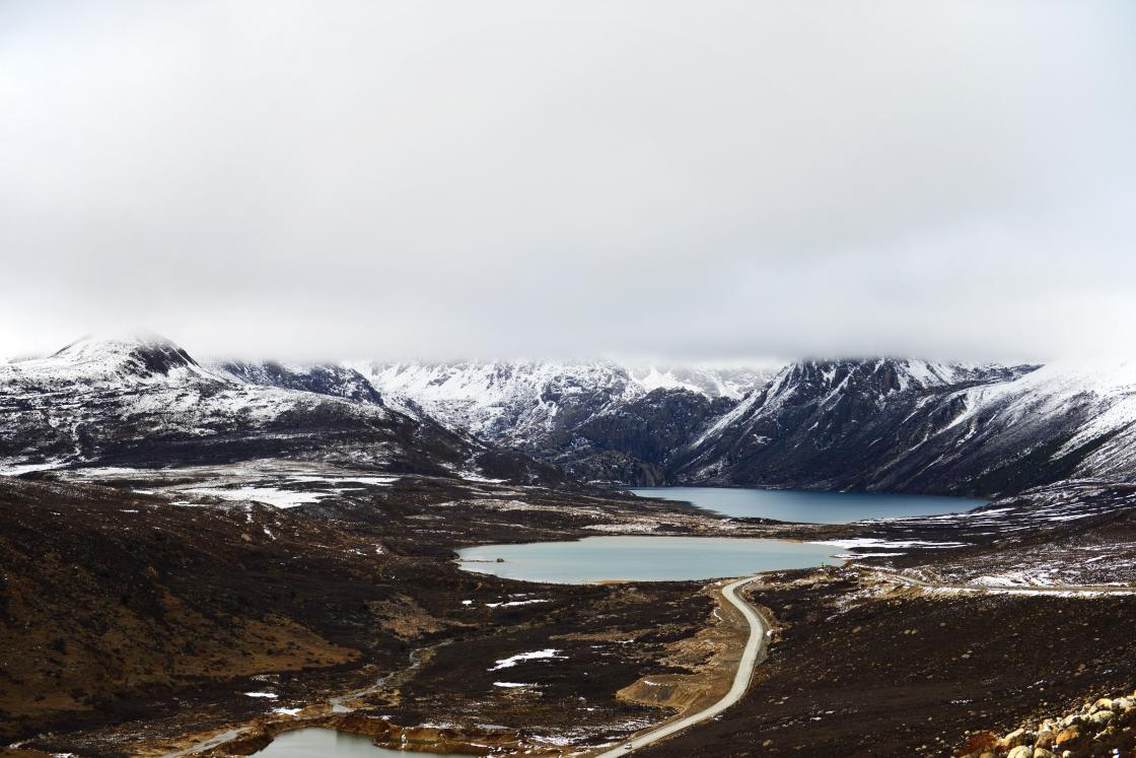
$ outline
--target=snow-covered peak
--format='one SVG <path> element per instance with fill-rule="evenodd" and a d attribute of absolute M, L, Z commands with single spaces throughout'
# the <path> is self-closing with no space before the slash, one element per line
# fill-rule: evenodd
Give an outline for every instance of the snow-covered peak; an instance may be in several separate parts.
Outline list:
<path fill-rule="evenodd" d="M 1082 464 L 1083 470 L 1094 476 L 1109 476 L 1122 469 L 1127 471 L 1131 463 L 1130 451 L 1136 439 L 1136 362 L 1090 363 L 1071 363 L 1059 362 L 1043 366 L 1012 381 L 971 388 L 959 393 L 962 409 L 952 422 L 953 427 L 977 423 L 978 418 L 1013 428 L 1042 419 L 1076 419 L 1074 433 L 1052 454 L 1054 459 L 1083 449 L 1091 449 Z"/>
<path fill-rule="evenodd" d="M 990 373 L 1005 370 L 1001 366 L 990 364 L 937 362 L 915 359 L 876 358 L 864 360 L 806 360 L 789 365 L 777 376 L 773 383 L 780 391 L 803 384 L 815 389 L 834 388 L 853 385 L 872 388 L 883 395 L 910 390 L 920 390 L 954 385 L 987 377 Z"/>
<path fill-rule="evenodd" d="M 481 363 L 463 362 L 459 363 L 402 363 L 392 364 L 350 363 L 346 365 L 367 377 L 389 406 L 414 415 L 426 413 L 455 430 L 464 430 L 489 439 L 519 440 L 536 431 L 549 428 L 552 420 L 567 406 L 583 404 L 604 406 L 634 391 L 632 382 L 621 367 L 605 363 L 490 362 Z"/>
<path fill-rule="evenodd" d="M 1136 392 L 1136 362 L 1126 361 L 1124 362 L 1056 362 L 1045 365 L 1018 380 L 1020 387 L 1028 387 L 1040 390 L 1045 387 L 1048 392 L 1059 391 L 1065 393 L 1090 392 L 1102 397 Z"/>
<path fill-rule="evenodd" d="M 870 406 L 882 407 L 891 397 L 908 393 L 967 386 L 971 384 L 1011 380 L 1036 368 L 1032 366 L 1008 367 L 992 364 L 935 362 L 915 359 L 873 358 L 862 360 L 802 360 L 786 366 L 767 383 L 763 391 L 750 393 L 735 407 L 706 428 L 692 443 L 691 448 L 697 448 L 734 429 L 748 429 L 761 419 L 777 418 L 789 408 L 814 406 L 829 411 L 837 404 L 853 398 Z"/>
<path fill-rule="evenodd" d="M 754 389 L 762 386 L 783 367 L 779 364 L 771 363 L 760 365 L 722 368 L 695 366 L 631 366 L 628 370 L 631 377 L 644 391 L 649 392 L 658 389 L 679 389 L 702 395 L 710 399 L 722 397 L 734 400 L 739 400 Z"/>
<path fill-rule="evenodd" d="M 125 383 L 159 381 L 176 381 L 194 378 L 222 381 L 201 366 L 183 349 L 168 339 L 155 335 L 101 338 L 85 337 L 46 357 L 21 360 L 0 365 L 0 382 L 21 384 L 38 383 L 55 384 L 73 382 L 100 383 Z"/>
<path fill-rule="evenodd" d="M 584 362 L 519 361 L 511 362 L 413 363 L 346 363 L 368 378 L 389 405 L 409 413 L 426 413 L 454 429 L 465 430 L 482 437 L 511 444 L 531 443 L 556 430 L 571 429 L 586 419 L 659 389 L 681 389 L 713 399 L 723 397 L 734 399 L 763 384 L 770 374 L 767 367 L 721 369 L 622 365 L 608 361 Z"/>

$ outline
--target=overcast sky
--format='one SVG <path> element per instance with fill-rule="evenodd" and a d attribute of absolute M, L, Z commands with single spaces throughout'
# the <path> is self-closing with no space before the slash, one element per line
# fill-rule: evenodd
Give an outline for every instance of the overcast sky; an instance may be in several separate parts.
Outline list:
<path fill-rule="evenodd" d="M 1040 359 L 1088 353 L 1136 353 L 1136 2 L 1079 0 L 726 1 L 606 0 L 235 2 L 4 0 L 0 13 L 0 355 L 49 350 L 86 332 L 142 328 L 165 333 L 198 354 L 294 358 L 630 355 L 685 359 L 885 353 L 951 358 Z"/>

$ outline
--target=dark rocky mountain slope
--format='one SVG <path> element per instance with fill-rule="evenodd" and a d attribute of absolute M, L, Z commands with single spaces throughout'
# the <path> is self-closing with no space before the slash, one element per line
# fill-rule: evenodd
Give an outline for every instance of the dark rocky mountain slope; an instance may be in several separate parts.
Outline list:
<path fill-rule="evenodd" d="M 703 484 L 991 495 L 1015 492 L 1070 477 L 1125 481 L 1136 476 L 1136 369 L 1125 366 L 999 366 L 886 359 L 797 362 L 770 376 L 760 369 L 636 369 L 612 363 L 512 363 L 299 365 L 232 362 L 203 366 L 176 345 L 158 340 L 80 341 L 49 357 L 0 365 L 0 465 L 93 462 L 119 465 L 233 462 L 265 457 L 287 457 L 371 466 L 385 471 L 480 476 L 556 484 L 572 479 L 621 484 Z"/>
<path fill-rule="evenodd" d="M 336 364 L 287 364 L 274 361 L 257 362 L 237 361 L 224 361 L 211 366 L 217 371 L 244 383 L 298 390 L 344 398 L 350 400 L 383 404 L 379 393 L 363 375 L 353 369 Z"/>
<path fill-rule="evenodd" d="M 230 373 L 206 369 L 175 344 L 158 338 L 78 341 L 50 357 L 0 364 L 0 463 L 17 472 L 20 467 L 85 463 L 150 466 L 234 462 L 260 458 L 283 457 L 345 463 L 384 471 L 452 476 L 462 474 L 530 481 L 564 482 L 563 476 L 551 466 L 537 463 L 516 452 L 502 451 L 440 426 L 428 418 L 413 418 L 384 406 L 378 394 L 343 369 L 338 376 L 355 382 L 350 393 L 332 372 L 273 373 L 280 386 L 251 383 Z M 333 394 L 307 391 L 326 380 Z"/>
<path fill-rule="evenodd" d="M 753 394 L 701 434 L 686 450 L 677 455 L 668 476 L 672 481 L 761 486 L 988 494 L 1013 492 L 1074 476 L 1126 481 L 1136 477 L 1136 459 L 1128 453 L 1136 433 L 1136 372 L 1124 367 L 1037 367 L 961 366 L 897 360 L 802 362 L 786 368 L 764 390 Z"/>
<path fill-rule="evenodd" d="M 674 455 L 683 449 L 695 434 L 735 405 L 736 401 L 725 397 L 711 398 L 688 390 L 659 388 L 590 417 L 573 429 L 569 443 L 560 449 L 552 448 L 534 451 L 584 479 L 651 485 L 666 483 L 667 469 Z"/>
<path fill-rule="evenodd" d="M 539 459 L 558 464 L 579 480 L 652 484 L 662 482 L 671 458 L 714 419 L 727 411 L 748 393 L 763 386 L 777 369 L 771 366 L 721 368 L 636 366 L 603 361 L 570 363 L 544 362 L 349 364 L 369 379 L 388 404 L 420 417 L 430 417 L 452 429 L 467 432 L 494 445 L 516 448 Z"/>

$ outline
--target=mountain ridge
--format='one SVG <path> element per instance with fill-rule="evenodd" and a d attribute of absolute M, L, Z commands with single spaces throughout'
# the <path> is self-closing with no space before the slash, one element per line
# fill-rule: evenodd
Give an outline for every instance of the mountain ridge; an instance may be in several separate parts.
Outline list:
<path fill-rule="evenodd" d="M 767 366 L 739 366 L 723 368 L 621 364 L 611 361 L 576 362 L 500 361 L 494 362 L 408 363 L 352 363 L 346 364 L 364 374 L 390 404 L 412 413 L 427 414 L 450 428 L 464 430 L 495 445 L 512 447 L 562 467 L 570 474 L 585 481 L 659 484 L 669 455 L 707 422 L 766 381 L 773 371 Z M 621 430 L 611 419 L 622 415 L 637 422 Z M 645 417 L 653 419 L 656 427 L 642 423 Z"/>
<path fill-rule="evenodd" d="M 39 461 L 230 461 L 257 455 L 332 456 L 358 464 L 448 475 L 470 468 L 475 457 L 515 463 L 530 476 L 550 476 L 557 467 L 576 480 L 615 485 L 695 484 L 992 495 L 1013 492 L 1067 478 L 1136 479 L 1136 462 L 1128 452 L 1136 443 L 1136 364 L 1031 364 L 957 363 L 898 358 L 801 360 L 771 371 L 766 367 L 667 367 L 595 362 L 298 363 L 234 361 L 200 363 L 173 342 L 152 336 L 144 339 L 80 340 L 47 357 L 0 363 L 0 408 L 4 434 L 0 458 Z"/>
<path fill-rule="evenodd" d="M 1136 463 L 1120 449 L 1136 436 L 1136 370 L 1083 369 L 1065 365 L 979 366 L 935 378 L 931 383 L 899 388 L 889 375 L 873 376 L 874 361 L 845 365 L 848 375 L 840 388 L 810 382 L 807 367 L 787 368 L 762 394 L 751 396 L 680 455 L 669 475 L 676 481 L 762 486 L 882 490 L 987 495 L 1011 492 L 1073 476 L 1124 479 L 1136 476 Z"/>
<path fill-rule="evenodd" d="M 37 466 L 96 465 L 160 466 L 210 463 L 225 464 L 261 458 L 283 457 L 344 463 L 395 473 L 414 473 L 448 477 L 469 475 L 563 484 L 565 478 L 554 468 L 509 451 L 501 451 L 423 418 L 411 418 L 383 405 L 377 394 L 361 400 L 303 388 L 260 384 L 203 366 L 182 348 L 162 337 L 83 339 L 45 357 L 0 364 L 0 461 L 8 471 Z"/>

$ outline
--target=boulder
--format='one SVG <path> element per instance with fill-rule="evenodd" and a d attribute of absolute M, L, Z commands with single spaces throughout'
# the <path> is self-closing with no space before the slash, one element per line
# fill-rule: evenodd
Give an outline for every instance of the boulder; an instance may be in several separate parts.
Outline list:
<path fill-rule="evenodd" d="M 1076 713 L 1067 715 L 1061 719 L 1059 723 L 1062 729 L 1080 724 L 1084 722 L 1085 716 L 1080 713 Z"/>
<path fill-rule="evenodd" d="M 1074 724 L 1066 728 L 1056 735 L 1054 742 L 1054 746 L 1058 751 L 1071 750 L 1075 750 L 1087 741 L 1086 736 L 1078 725 Z"/>
<path fill-rule="evenodd" d="M 994 752 L 998 743 L 999 739 L 997 735 L 988 731 L 984 731 L 974 733 L 968 736 L 963 749 L 963 754 L 974 754 L 979 755 L 989 752 Z"/>
<path fill-rule="evenodd" d="M 1006 758 L 1033 758 L 1033 748 L 1025 745 L 1019 745 L 1012 748 L 1007 755 Z"/>
<path fill-rule="evenodd" d="M 999 741 L 999 747 L 1003 749 L 1010 749 L 1025 745 L 1033 745 L 1037 737 L 1036 733 L 1027 730 L 1022 727 L 1009 733 Z"/>

